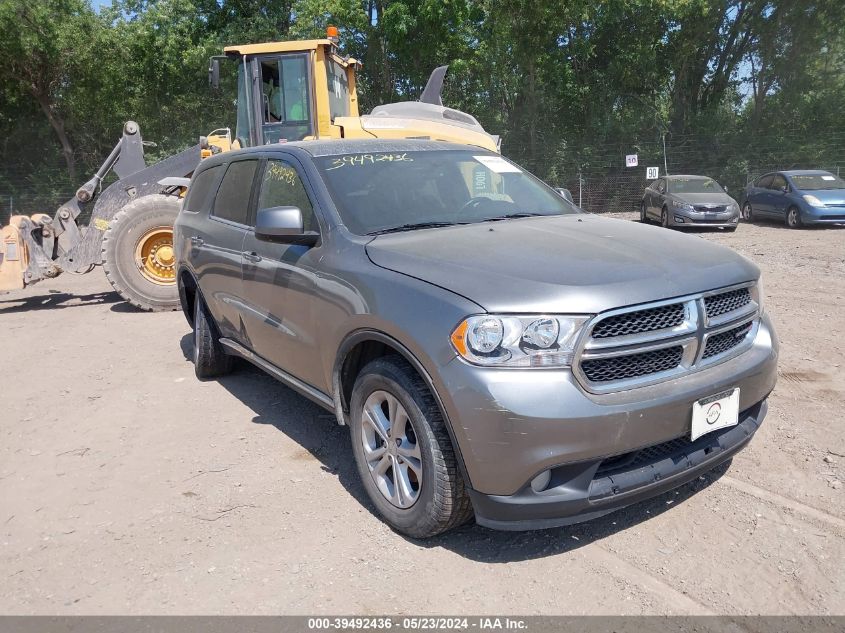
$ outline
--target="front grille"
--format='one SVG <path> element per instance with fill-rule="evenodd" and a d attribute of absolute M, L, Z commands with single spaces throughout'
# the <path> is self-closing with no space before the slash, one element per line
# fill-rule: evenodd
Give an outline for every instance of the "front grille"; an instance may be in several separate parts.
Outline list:
<path fill-rule="evenodd" d="M 724 205 L 718 206 L 711 206 L 695 205 L 694 208 L 696 211 L 703 212 L 723 212 L 728 208 Z"/>
<path fill-rule="evenodd" d="M 742 325 L 718 334 L 713 335 L 708 338 L 702 358 L 707 359 L 722 353 L 726 352 L 740 344 L 751 329 L 753 324 L 751 321 Z"/>
<path fill-rule="evenodd" d="M 586 390 L 598 394 L 644 386 L 693 372 L 719 361 L 723 355 L 739 353 L 749 347 L 758 321 L 758 313 L 753 286 L 734 287 L 719 291 L 691 295 L 667 301 L 644 304 L 596 315 L 578 345 L 573 366 L 574 374 Z M 727 331 L 721 331 L 722 327 L 732 327 Z"/>
<path fill-rule="evenodd" d="M 683 349 L 680 345 L 666 348 L 627 355 L 583 360 L 581 364 L 581 368 L 589 381 L 597 383 L 615 381 L 644 376 L 676 368 L 680 363 L 683 353 Z"/>
<path fill-rule="evenodd" d="M 683 303 L 679 303 L 643 310 L 636 311 L 609 317 L 601 321 L 593 328 L 592 335 L 594 339 L 607 338 L 648 332 L 675 327 L 683 323 L 685 316 L 685 311 Z"/>
<path fill-rule="evenodd" d="M 658 444 L 603 460 L 596 473 L 597 476 L 623 469 L 632 470 L 639 467 L 685 451 L 693 443 L 687 435 Z"/>
<path fill-rule="evenodd" d="M 749 288 L 741 288 L 715 295 L 705 297 L 704 301 L 707 317 L 713 319 L 723 314 L 734 311 L 747 305 L 751 302 L 751 296 Z"/>

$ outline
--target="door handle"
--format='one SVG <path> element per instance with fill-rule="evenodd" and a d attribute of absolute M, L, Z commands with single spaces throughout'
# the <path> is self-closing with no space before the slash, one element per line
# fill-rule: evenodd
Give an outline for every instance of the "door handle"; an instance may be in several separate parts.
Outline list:
<path fill-rule="evenodd" d="M 205 241 L 201 238 L 197 236 L 192 236 L 190 239 L 191 244 L 195 247 L 199 247 L 203 245 Z"/>
<path fill-rule="evenodd" d="M 262 257 L 255 252 L 249 252 L 243 251 L 242 255 L 244 259 L 250 262 L 257 263 L 261 261 Z"/>

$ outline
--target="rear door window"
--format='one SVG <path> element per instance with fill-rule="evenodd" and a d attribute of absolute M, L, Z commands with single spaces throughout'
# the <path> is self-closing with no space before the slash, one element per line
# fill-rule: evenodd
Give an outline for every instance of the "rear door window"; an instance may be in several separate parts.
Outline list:
<path fill-rule="evenodd" d="M 277 159 L 269 159 L 262 177 L 257 209 L 263 209 L 281 206 L 291 206 L 298 207 L 302 213 L 304 231 L 315 231 L 319 230 L 318 224 L 314 216 L 313 207 L 302 181 L 296 169 L 288 162 Z"/>
<path fill-rule="evenodd" d="M 213 209 L 213 217 L 243 225 L 247 225 L 249 220 L 249 212 L 251 192 L 258 160 L 246 160 L 230 163 L 218 190 Z"/>
<path fill-rule="evenodd" d="M 210 199 L 221 172 L 222 166 L 216 165 L 201 172 L 193 179 L 189 187 L 188 193 L 183 205 L 183 210 L 194 213 L 200 212 L 207 208 Z"/>

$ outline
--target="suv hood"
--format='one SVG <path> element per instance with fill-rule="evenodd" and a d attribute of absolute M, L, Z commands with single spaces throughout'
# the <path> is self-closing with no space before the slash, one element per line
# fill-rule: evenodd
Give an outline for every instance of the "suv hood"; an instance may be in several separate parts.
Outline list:
<path fill-rule="evenodd" d="M 759 268 L 728 248 L 716 245 L 703 239 L 633 222 L 580 214 L 576 215 L 518 219 L 383 235 L 375 238 L 366 245 L 367 254 L 374 264 L 436 285 L 468 298 L 490 312 L 521 313 L 597 313 L 608 309 L 684 295 L 753 280 L 759 276 Z"/>

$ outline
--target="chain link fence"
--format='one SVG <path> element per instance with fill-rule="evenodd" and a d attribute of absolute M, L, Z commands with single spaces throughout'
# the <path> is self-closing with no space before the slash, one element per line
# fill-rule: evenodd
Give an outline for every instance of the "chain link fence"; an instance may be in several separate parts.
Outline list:
<path fill-rule="evenodd" d="M 800 138 L 766 143 L 757 138 L 746 144 L 721 144 L 712 138 L 665 138 L 665 154 L 662 140 L 634 143 L 627 147 L 617 143 L 593 146 L 587 150 L 567 149 L 554 154 L 552 159 L 532 160 L 519 148 L 503 145 L 503 155 L 512 157 L 552 185 L 569 189 L 575 202 L 587 211 L 595 213 L 637 211 L 645 189 L 652 181 L 647 176 L 647 167 L 656 167 L 660 176 L 671 174 L 705 175 L 714 178 L 740 203 L 747 183 L 765 172 L 788 169 L 823 169 L 837 175 L 845 175 L 845 133 L 833 133 L 816 143 Z M 34 176 L 19 171 L 0 180 L 0 224 L 6 224 L 12 214 L 53 213 L 76 193 L 66 178 L 33 186 Z M 636 153 L 638 160 L 637 167 L 626 167 L 626 157 Z M 79 184 L 88 179 L 85 173 Z"/>

